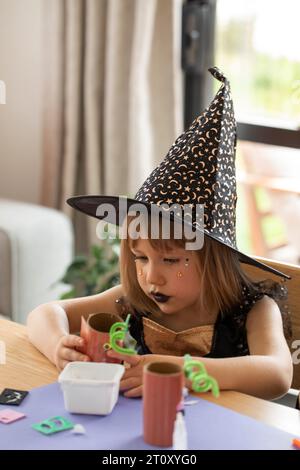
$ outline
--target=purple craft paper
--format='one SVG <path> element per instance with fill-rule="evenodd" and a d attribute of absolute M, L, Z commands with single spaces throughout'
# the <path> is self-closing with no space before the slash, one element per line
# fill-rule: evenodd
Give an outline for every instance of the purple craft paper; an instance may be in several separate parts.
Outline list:
<path fill-rule="evenodd" d="M 112 413 L 107 416 L 96 416 L 73 414 L 68 413 L 64 408 L 63 395 L 58 383 L 32 390 L 22 404 L 18 407 L 18 411 L 25 413 L 27 417 L 8 425 L 0 424 L 0 449 L 13 450 L 31 449 L 70 450 L 99 450 L 103 449 L 120 450 L 158 449 L 146 444 L 143 439 L 142 430 L 142 400 L 120 397 Z M 215 404 L 199 399 L 199 403 L 185 408 L 185 417 L 188 436 L 188 446 L 189 450 L 242 449 L 278 449 L 293 450 L 292 439 L 296 437 L 278 429 L 263 424 L 255 420 Z M 31 425 L 54 416 L 64 416 L 75 424 L 82 424 L 86 430 L 86 435 L 74 435 L 69 431 L 65 431 L 49 436 L 45 436 L 31 428 Z M 0 410 L 4 409 L 4 405 L 0 405 Z"/>

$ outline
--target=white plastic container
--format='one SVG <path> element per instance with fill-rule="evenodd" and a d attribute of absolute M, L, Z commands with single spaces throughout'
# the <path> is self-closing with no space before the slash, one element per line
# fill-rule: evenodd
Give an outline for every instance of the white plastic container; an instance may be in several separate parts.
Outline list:
<path fill-rule="evenodd" d="M 112 363 L 73 362 L 72 362 L 65 367 L 59 376 L 58 381 L 61 385 L 64 396 L 64 401 L 66 410 L 72 413 L 86 414 L 105 415 L 111 413 L 118 399 L 120 381 L 125 369 L 123 365 Z"/>

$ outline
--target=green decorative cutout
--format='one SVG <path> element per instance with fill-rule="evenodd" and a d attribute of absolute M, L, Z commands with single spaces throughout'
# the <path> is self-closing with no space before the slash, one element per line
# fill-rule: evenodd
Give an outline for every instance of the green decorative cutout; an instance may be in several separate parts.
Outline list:
<path fill-rule="evenodd" d="M 32 425 L 32 428 L 46 435 L 51 435 L 51 434 L 66 430 L 71 429 L 74 427 L 73 423 L 68 420 L 67 419 L 60 416 L 55 416 L 57 417 L 50 418 L 43 421 L 39 423 L 35 424 Z"/>

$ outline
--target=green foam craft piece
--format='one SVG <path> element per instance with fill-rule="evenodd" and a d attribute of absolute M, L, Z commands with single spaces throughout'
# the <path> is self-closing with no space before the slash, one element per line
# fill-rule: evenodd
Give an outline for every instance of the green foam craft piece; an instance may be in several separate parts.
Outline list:
<path fill-rule="evenodd" d="M 215 397 L 218 397 L 220 393 L 218 383 L 214 378 L 208 375 L 205 367 L 203 363 L 197 360 L 192 359 L 190 355 L 185 355 L 184 357 L 185 361 L 184 366 L 184 371 L 186 378 L 192 382 L 192 389 L 196 392 L 206 392 L 210 390 Z"/>
<path fill-rule="evenodd" d="M 117 322 L 112 325 L 109 332 L 110 336 L 110 341 L 104 345 L 105 349 L 112 349 L 121 354 L 123 354 L 132 355 L 136 353 L 135 350 L 128 348 L 124 348 L 119 345 L 119 343 L 124 341 L 126 332 L 128 331 L 130 316 L 132 315 L 128 314 L 125 322 Z"/>

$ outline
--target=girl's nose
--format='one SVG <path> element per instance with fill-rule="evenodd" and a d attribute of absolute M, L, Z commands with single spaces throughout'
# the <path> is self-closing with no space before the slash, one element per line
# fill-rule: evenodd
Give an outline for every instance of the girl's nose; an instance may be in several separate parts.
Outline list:
<path fill-rule="evenodd" d="M 162 285 L 165 283 L 165 279 L 163 274 L 159 266 L 158 266 L 153 263 L 153 264 L 148 266 L 146 278 L 147 279 L 147 283 L 155 285 Z"/>

